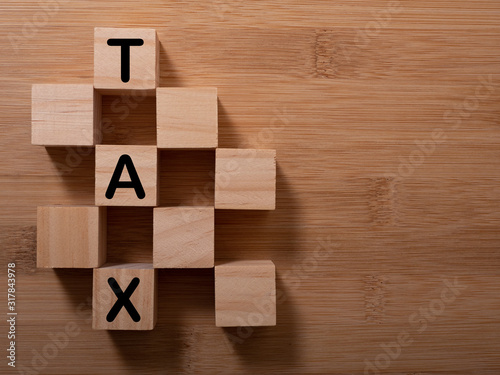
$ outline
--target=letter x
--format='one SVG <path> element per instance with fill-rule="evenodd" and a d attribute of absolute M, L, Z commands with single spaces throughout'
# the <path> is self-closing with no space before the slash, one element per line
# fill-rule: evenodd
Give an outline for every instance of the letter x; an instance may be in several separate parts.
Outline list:
<path fill-rule="evenodd" d="M 139 284 L 140 279 L 136 277 L 132 280 L 124 292 L 122 290 L 115 279 L 111 276 L 108 280 L 108 283 L 115 294 L 117 296 L 117 300 L 107 315 L 106 320 L 110 322 L 114 321 L 116 317 L 122 308 L 124 306 L 134 322 L 139 322 L 141 318 L 139 314 L 135 308 L 130 300 L 131 296 Z"/>

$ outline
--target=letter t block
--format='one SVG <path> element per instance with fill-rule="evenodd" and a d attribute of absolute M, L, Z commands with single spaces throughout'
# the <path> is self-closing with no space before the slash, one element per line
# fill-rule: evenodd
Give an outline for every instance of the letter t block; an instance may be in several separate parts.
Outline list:
<path fill-rule="evenodd" d="M 153 94 L 159 83 L 159 42 L 155 29 L 122 28 L 95 28 L 94 39 L 94 87 L 105 94 L 127 90 L 145 90 Z"/>

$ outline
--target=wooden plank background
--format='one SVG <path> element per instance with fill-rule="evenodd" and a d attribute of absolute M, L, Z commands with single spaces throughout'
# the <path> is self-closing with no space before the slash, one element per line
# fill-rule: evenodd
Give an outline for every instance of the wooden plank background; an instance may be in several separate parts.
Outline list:
<path fill-rule="evenodd" d="M 133 1 L 3 0 L 0 6 L 0 295 L 6 296 L 6 263 L 16 261 L 18 310 L 17 363 L 21 374 L 62 374 L 281 373 L 338 374 L 388 373 L 395 374 L 498 374 L 500 370 L 500 228 L 500 2 L 492 0 L 324 1 L 230 0 L 186 1 Z M 277 148 L 278 154 L 277 208 L 274 212 L 219 211 L 216 215 L 216 258 L 271 259 L 278 265 L 278 326 L 252 329 L 215 328 L 213 270 L 162 270 L 159 274 L 159 319 L 154 332 L 93 332 L 90 321 L 91 270 L 39 270 L 35 269 L 36 205 L 94 203 L 94 151 L 30 146 L 30 86 L 34 83 L 93 82 L 93 27 L 155 27 L 161 42 L 161 86 L 217 86 L 219 90 L 219 129 L 221 147 Z M 161 152 L 161 205 L 213 205 L 214 152 Z M 154 99 L 103 97 L 103 118 L 108 125 L 103 144 L 155 144 Z M 152 208 L 109 208 L 109 261 L 152 261 Z M 77 324 L 77 336 L 64 340 L 66 324 Z M 3 318 L 1 343 L 7 348 L 7 326 Z M 15 374 L 2 358 L 0 372 Z M 406 340 L 400 350 L 392 345 L 400 336 Z M 451 295 L 446 283 L 457 285 Z M 63 341 L 54 353 L 56 337 Z"/>

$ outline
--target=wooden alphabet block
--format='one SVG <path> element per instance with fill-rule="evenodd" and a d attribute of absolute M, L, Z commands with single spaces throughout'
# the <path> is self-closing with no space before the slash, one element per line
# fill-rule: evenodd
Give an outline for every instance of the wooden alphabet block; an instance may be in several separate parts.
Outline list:
<path fill-rule="evenodd" d="M 105 207 L 78 206 L 46 206 L 37 208 L 37 267 L 44 268 L 93 268 L 101 266 L 106 261 L 106 230 L 107 224 Z"/>
<path fill-rule="evenodd" d="M 32 86 L 32 144 L 48 146 L 91 146 L 95 145 L 100 136 L 101 112 L 101 96 L 96 92 L 91 84 L 37 84 Z"/>
<path fill-rule="evenodd" d="M 162 207 L 154 209 L 153 263 L 155 268 L 212 268 L 214 265 L 214 222 L 215 220 L 213 207 Z"/>
<path fill-rule="evenodd" d="M 138 263 L 129 264 L 107 264 L 101 268 L 94 269 L 93 284 L 93 329 L 110 330 L 152 330 L 156 324 L 157 310 L 157 271 L 153 269 L 152 264 Z"/>
<path fill-rule="evenodd" d="M 159 83 L 159 55 L 160 51 L 158 38 L 155 29 L 123 28 L 98 28 L 94 31 L 94 87 L 107 95 L 117 91 L 130 90 L 146 90 L 152 95 Z"/>
<path fill-rule="evenodd" d="M 127 145 L 121 146 L 96 145 L 95 196 L 95 201 L 97 206 L 156 206 L 158 201 L 157 197 L 158 193 L 158 149 L 154 146 L 131 146 Z"/>
<path fill-rule="evenodd" d="M 276 150 L 236 149 L 216 149 L 216 158 L 215 197 L 215 209 L 240 209 L 275 210 L 276 190 Z"/>
<path fill-rule="evenodd" d="M 275 264 L 269 260 L 249 260 L 247 261 L 234 261 L 217 263 L 215 267 L 215 294 L 216 316 L 216 326 L 221 327 L 252 326 L 276 326 L 276 301 Z"/>
<path fill-rule="evenodd" d="M 205 87 L 207 88 L 158 88 L 156 96 L 157 102 L 157 144 L 160 149 L 213 149 L 217 147 L 218 143 L 218 119 L 217 88 Z"/>

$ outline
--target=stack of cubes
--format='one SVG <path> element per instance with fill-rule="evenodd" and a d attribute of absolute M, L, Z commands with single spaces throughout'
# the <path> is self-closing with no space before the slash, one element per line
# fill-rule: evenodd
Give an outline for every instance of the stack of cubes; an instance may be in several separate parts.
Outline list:
<path fill-rule="evenodd" d="M 95 146 L 95 206 L 38 206 L 37 221 L 37 266 L 44 268 L 93 268 L 93 329 L 148 330 L 155 328 L 157 312 L 157 268 L 215 268 L 215 293 L 216 325 L 221 327 L 242 326 L 268 326 L 276 324 L 276 302 L 275 267 L 272 261 L 264 260 L 214 262 L 215 209 L 238 210 L 275 210 L 276 180 L 276 150 L 236 149 L 218 149 L 217 88 L 189 88 L 159 87 L 159 42 L 155 29 L 138 29 L 96 28 L 94 46 L 94 84 L 37 84 L 32 87 L 32 144 L 47 146 Z M 216 150 L 215 207 L 158 207 L 159 153 L 160 149 Z M 157 146 L 101 145 L 101 95 L 117 94 L 132 90 L 157 97 Z M 127 206 L 154 207 L 153 264 L 106 264 L 106 206 Z M 105 194 L 122 155 L 130 157 L 145 192 L 140 198 L 133 188 L 117 188 L 111 199 Z M 143 39 L 143 45 L 130 47 L 129 81 L 124 82 L 122 73 L 121 48 L 108 44 L 108 40 L 122 38 Z M 131 181 L 124 168 L 119 181 Z M 117 313 L 110 311 L 121 307 Z"/>

